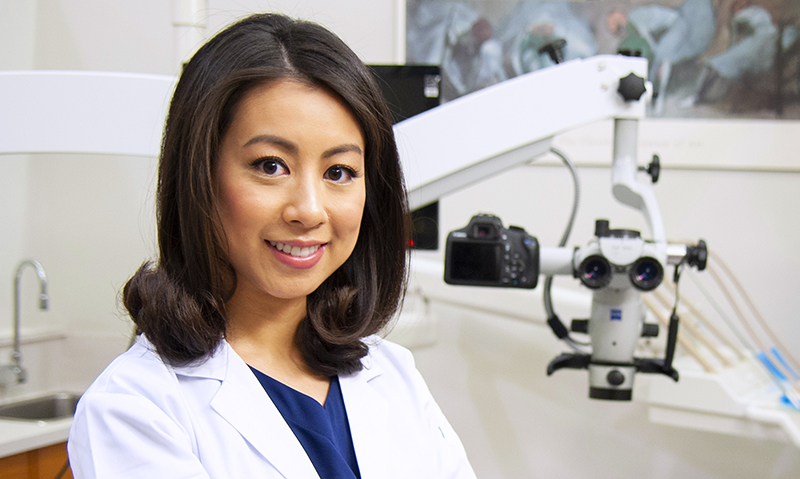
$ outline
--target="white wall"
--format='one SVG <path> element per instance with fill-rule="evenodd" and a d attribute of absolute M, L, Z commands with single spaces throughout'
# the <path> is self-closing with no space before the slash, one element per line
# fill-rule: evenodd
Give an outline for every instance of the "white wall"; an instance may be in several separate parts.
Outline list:
<path fill-rule="evenodd" d="M 704 478 L 793 477 L 800 475 L 800 454 L 791 446 L 650 424 L 643 403 L 611 404 L 587 400 L 587 379 L 584 372 L 561 372 L 547 379 L 543 373 L 546 363 L 564 348 L 542 326 L 436 305 L 440 320 L 437 345 L 416 352 L 419 367 L 465 443 L 479 477 L 514 478 L 557 477 L 700 477 Z M 9 334 L 11 310 L 11 273 L 18 260 L 29 255 L 40 259 L 49 271 L 52 310 L 44 314 L 33 309 L 34 274 L 27 272 L 23 286 L 26 328 L 60 328 L 71 333 L 74 342 L 59 347 L 74 354 L 95 347 L 98 357 L 111 359 L 116 343 L 122 350 L 130 325 L 116 301 L 119 288 L 140 263 L 153 255 L 153 199 L 156 162 L 152 159 L 91 156 L 0 157 L 0 341 Z M 800 161 L 796 139 L 779 129 L 741 128 L 738 122 L 734 138 L 723 129 L 712 137 L 704 136 L 705 148 L 674 148 L 671 137 L 652 143 L 661 150 L 665 170 L 656 189 L 670 239 L 703 239 L 732 266 L 771 325 L 797 354 L 800 349 L 800 323 L 795 319 L 800 306 L 800 250 L 795 246 L 800 233 Z M 111 2 L 100 0 L 0 1 L 0 69 L 70 69 L 128 71 L 163 74 L 176 74 L 170 1 Z M 555 244 L 566 221 L 572 190 L 566 170 L 554 166 L 529 166 L 501 176 L 442 200 L 442 232 L 463 226 L 474 212 L 491 211 L 537 235 L 545 246 Z M 214 32 L 232 20 L 252 11 L 274 10 L 319 21 L 340 34 L 368 63 L 391 63 L 404 51 L 397 32 L 402 29 L 401 0 L 277 1 L 209 0 L 208 32 Z M 596 217 L 610 217 L 613 227 L 645 228 L 638 214 L 616 204 L 610 197 L 607 168 L 595 166 L 610 163 L 608 144 L 587 150 L 581 140 L 566 136 L 558 144 L 584 166 L 581 170 L 583 199 L 571 245 L 583 244 L 590 238 Z M 83 385 L 95 372 L 78 373 L 80 361 L 64 375 L 61 385 Z M 739 146 L 711 162 L 707 152 L 717 152 L 734 140 Z M 744 146 L 763 144 L 772 158 L 758 158 L 759 149 Z M 679 157 L 682 169 L 670 169 L 671 159 Z M 703 125 L 682 123 L 676 128 L 693 129 Z M 8 347 L 0 347 L 0 361 L 7 357 Z M 566 277 L 556 284 L 575 287 Z M 531 300 L 538 303 L 541 291 L 535 291 Z M 726 169 L 728 157 L 738 170 Z M 748 171 L 764 163 L 763 171 Z M 783 165 L 785 173 L 770 170 Z M 787 160 L 775 165 L 774 156 Z"/>

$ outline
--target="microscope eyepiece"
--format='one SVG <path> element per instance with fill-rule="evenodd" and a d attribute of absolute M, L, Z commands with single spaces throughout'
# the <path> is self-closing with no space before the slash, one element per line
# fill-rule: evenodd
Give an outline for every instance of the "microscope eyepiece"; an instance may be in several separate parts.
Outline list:
<path fill-rule="evenodd" d="M 659 261 L 651 257 L 643 256 L 636 260 L 629 270 L 629 277 L 633 285 L 637 288 L 643 291 L 649 291 L 654 289 L 659 286 L 663 279 L 664 271 Z"/>
<path fill-rule="evenodd" d="M 603 256 L 595 254 L 587 257 L 582 261 L 579 267 L 579 277 L 581 282 L 590 289 L 599 289 L 605 287 L 610 283 L 612 276 L 612 269 L 608 260 Z"/>

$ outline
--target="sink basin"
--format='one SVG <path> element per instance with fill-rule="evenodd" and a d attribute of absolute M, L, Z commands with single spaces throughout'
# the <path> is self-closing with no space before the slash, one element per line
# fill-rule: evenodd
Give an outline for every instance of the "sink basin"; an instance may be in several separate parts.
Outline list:
<path fill-rule="evenodd" d="M 74 416 L 75 411 L 80 395 L 71 393 L 57 393 L 36 398 L 18 401 L 3 405 L 0 405 L 0 419 L 12 419 L 38 421 L 44 421 L 68 418 Z"/>

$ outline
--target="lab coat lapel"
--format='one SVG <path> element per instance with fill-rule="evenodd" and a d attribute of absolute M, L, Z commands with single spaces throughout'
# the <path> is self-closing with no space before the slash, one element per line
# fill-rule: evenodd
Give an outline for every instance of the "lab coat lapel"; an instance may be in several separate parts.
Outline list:
<path fill-rule="evenodd" d="M 363 361 L 365 367 L 359 372 L 350 376 L 340 376 L 339 380 L 360 473 L 362 479 L 384 479 L 390 476 L 387 466 L 387 453 L 390 449 L 389 438 L 387 428 L 389 409 L 386 399 L 368 383 L 381 374 L 381 370 L 366 357 Z"/>
<path fill-rule="evenodd" d="M 319 478 L 318 474 L 305 451 L 255 376 L 243 360 L 225 342 L 225 355 L 227 359 L 227 369 L 219 391 L 211 401 L 211 407 L 216 411 L 230 424 L 267 460 L 285 477 L 291 479 Z"/>

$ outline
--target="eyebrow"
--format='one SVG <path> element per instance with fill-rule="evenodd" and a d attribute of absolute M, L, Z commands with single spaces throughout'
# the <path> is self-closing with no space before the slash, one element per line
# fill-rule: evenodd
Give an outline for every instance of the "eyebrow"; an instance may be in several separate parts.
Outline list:
<path fill-rule="evenodd" d="M 363 152 L 361 148 L 354 144 L 344 144 L 327 150 L 322 154 L 323 158 L 329 158 L 343 153 L 352 152 L 356 153 L 363 156 Z"/>
<path fill-rule="evenodd" d="M 287 140 L 277 136 L 271 135 L 260 135 L 252 138 L 243 145 L 244 148 L 258 143 L 266 143 L 273 144 L 283 149 L 292 154 L 296 154 L 298 151 L 297 145 Z"/>
<path fill-rule="evenodd" d="M 273 144 L 285 150 L 291 154 L 297 154 L 299 150 L 298 146 L 294 143 L 278 136 L 270 135 L 259 135 L 252 138 L 243 145 L 244 148 L 259 143 L 266 143 Z M 343 144 L 325 151 L 322 155 L 323 158 L 329 158 L 344 153 L 353 152 L 363 156 L 363 152 L 362 148 L 355 144 Z"/>

